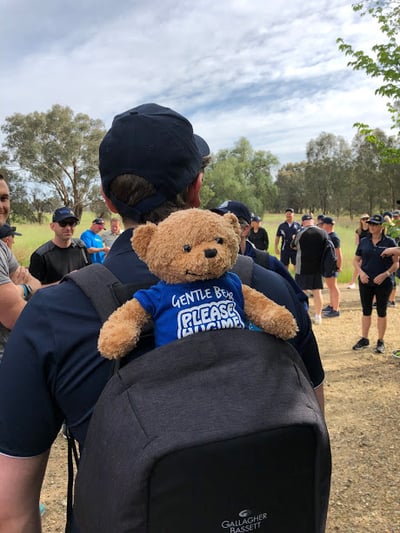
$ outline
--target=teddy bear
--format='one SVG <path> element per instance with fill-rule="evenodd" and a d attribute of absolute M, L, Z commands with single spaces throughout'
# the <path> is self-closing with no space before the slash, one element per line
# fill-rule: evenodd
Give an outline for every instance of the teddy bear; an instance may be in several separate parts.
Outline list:
<path fill-rule="evenodd" d="M 262 330 L 285 340 L 295 337 L 297 324 L 292 314 L 284 307 L 277 304 L 256 290 L 242 283 L 239 277 L 230 270 L 236 261 L 239 249 L 241 228 L 235 215 L 228 213 L 222 215 L 206 210 L 191 208 L 173 213 L 157 225 L 149 222 L 136 228 L 131 239 L 131 244 L 138 257 L 146 263 L 150 271 L 160 279 L 159 283 L 149 288 L 136 291 L 133 297 L 112 313 L 101 329 L 98 341 L 98 348 L 101 354 L 110 359 L 123 357 L 135 347 L 145 324 L 152 319 L 154 323 L 155 346 L 159 346 L 194 333 L 213 329 L 232 328 L 248 328 L 249 321 Z"/>

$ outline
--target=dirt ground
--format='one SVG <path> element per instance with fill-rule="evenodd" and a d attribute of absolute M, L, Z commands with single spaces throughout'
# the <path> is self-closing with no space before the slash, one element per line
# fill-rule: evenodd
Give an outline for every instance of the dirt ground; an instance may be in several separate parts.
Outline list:
<path fill-rule="evenodd" d="M 359 337 L 361 317 L 358 290 L 349 290 L 341 285 L 342 303 L 342 317 L 324 320 L 322 324 L 314 327 L 326 373 L 325 388 L 326 418 L 331 440 L 333 468 L 327 533 L 400 533 L 400 442 L 400 360 L 391 357 L 392 350 L 400 347 L 400 297 L 396 308 L 388 309 L 388 327 L 385 339 L 386 355 L 375 355 L 371 347 L 360 352 L 351 351 L 351 347 Z M 63 533 L 66 504 L 66 474 L 67 452 L 65 439 L 59 436 L 53 447 L 41 499 L 47 508 L 43 517 L 43 533 Z M 371 346 L 376 342 L 376 328 L 374 315 L 370 336 Z M 327 301 L 327 290 L 323 298 Z M 313 303 L 310 298 L 311 312 Z"/>

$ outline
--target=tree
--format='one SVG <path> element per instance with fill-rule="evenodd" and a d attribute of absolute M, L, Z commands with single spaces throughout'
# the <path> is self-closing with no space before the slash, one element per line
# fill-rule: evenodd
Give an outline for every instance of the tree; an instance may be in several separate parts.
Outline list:
<path fill-rule="evenodd" d="M 305 187 L 305 176 L 306 162 L 303 161 L 298 163 L 289 163 L 281 167 L 278 172 L 275 184 L 278 190 L 277 204 L 274 208 L 278 211 L 282 211 L 288 207 L 293 207 L 297 213 L 304 210 L 313 211 L 313 205 L 307 198 Z"/>
<path fill-rule="evenodd" d="M 250 143 L 246 138 L 241 137 L 231 149 L 221 149 L 213 158 L 213 162 L 207 170 L 204 177 L 204 185 L 202 191 L 202 206 L 207 207 L 215 207 L 225 200 L 239 200 L 246 204 L 250 210 L 261 214 L 266 210 L 274 205 L 276 194 L 276 188 L 273 182 L 271 171 L 272 167 L 278 165 L 278 160 L 272 153 L 262 150 L 254 151 Z"/>
<path fill-rule="evenodd" d="M 309 141 L 306 148 L 307 160 L 305 179 L 307 199 L 320 208 L 324 213 L 331 212 L 339 213 L 347 204 L 349 175 L 351 168 L 351 150 L 344 138 L 330 133 L 322 132 L 317 138 Z"/>
<path fill-rule="evenodd" d="M 336 39 L 340 49 L 344 54 L 353 58 L 347 65 L 356 70 L 363 70 L 368 76 L 381 79 L 383 83 L 376 89 L 375 93 L 389 99 L 387 106 L 392 118 L 393 128 L 400 130 L 400 47 L 397 41 L 397 37 L 400 31 L 400 6 L 397 1 L 383 0 L 366 0 L 353 4 L 353 10 L 362 16 L 369 15 L 376 19 L 384 38 L 382 43 L 374 45 L 369 53 L 361 50 L 355 50 L 351 44 L 347 43 L 341 38 Z M 373 128 L 365 124 L 357 123 L 355 125 L 368 141 L 376 144 L 382 158 L 390 163 L 400 162 L 400 150 L 380 143 L 379 138 L 374 135 Z"/>
<path fill-rule="evenodd" d="M 2 130 L 5 135 L 4 145 L 9 151 L 11 161 L 18 164 L 20 173 L 25 173 L 32 182 L 48 185 L 61 204 L 72 207 L 79 218 L 84 208 L 90 203 L 91 188 L 97 183 L 98 171 L 98 146 L 105 133 L 105 129 L 101 120 L 92 119 L 87 115 L 79 113 L 75 115 L 69 107 L 55 105 L 47 112 L 42 113 L 36 112 L 27 115 L 23 115 L 18 113 L 6 118 Z"/>

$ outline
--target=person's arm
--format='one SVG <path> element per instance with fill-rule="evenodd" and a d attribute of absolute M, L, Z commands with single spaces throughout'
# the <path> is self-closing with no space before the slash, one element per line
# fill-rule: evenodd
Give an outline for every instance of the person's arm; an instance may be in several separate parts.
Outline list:
<path fill-rule="evenodd" d="M 399 266 L 399 259 L 397 255 L 391 255 L 392 260 L 392 264 L 391 267 L 382 273 L 377 275 L 374 279 L 373 282 L 379 285 L 384 282 L 387 277 L 389 277 L 398 270 Z"/>
<path fill-rule="evenodd" d="M 48 459 L 49 451 L 37 456 L 25 458 L 16 457 L 12 457 L 0 454 L 0 533 L 42 533 L 39 507 L 39 503 L 40 493 Z"/>
<path fill-rule="evenodd" d="M 0 321 L 6 328 L 11 329 L 14 327 L 15 323 L 27 303 L 23 298 L 23 287 L 10 282 L 0 285 L 0 299 L 1 303 L 0 308 Z"/>
<path fill-rule="evenodd" d="M 354 268 L 358 275 L 361 282 L 365 284 L 366 282 L 367 284 L 369 280 L 369 276 L 362 270 L 362 257 L 357 255 L 355 255 L 353 260 L 353 264 Z"/>
<path fill-rule="evenodd" d="M 394 256 L 398 258 L 400 257 L 400 247 L 388 247 L 390 248 L 386 248 L 381 254 L 381 258 L 382 257 Z"/>
<path fill-rule="evenodd" d="M 107 254 L 108 253 L 110 249 L 108 246 L 106 246 L 99 248 L 93 247 L 87 248 L 87 252 L 90 254 L 98 253 L 99 252 L 103 252 Z"/>
<path fill-rule="evenodd" d="M 335 248 L 335 252 L 337 257 L 337 265 L 338 271 L 341 271 L 343 261 L 343 257 L 342 252 L 340 246 L 339 248 Z"/>
<path fill-rule="evenodd" d="M 276 236 L 275 239 L 275 252 L 278 256 L 280 252 L 279 250 L 279 246 L 280 236 Z"/>
<path fill-rule="evenodd" d="M 265 251 L 268 251 L 269 245 L 269 238 L 268 233 L 265 229 L 265 236 L 264 247 Z"/>

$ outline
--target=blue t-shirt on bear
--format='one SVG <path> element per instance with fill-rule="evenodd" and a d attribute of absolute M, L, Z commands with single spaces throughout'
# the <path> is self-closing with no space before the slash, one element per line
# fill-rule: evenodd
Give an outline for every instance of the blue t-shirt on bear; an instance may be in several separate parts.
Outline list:
<path fill-rule="evenodd" d="M 168 284 L 162 281 L 149 289 L 137 291 L 133 296 L 152 317 L 154 322 L 155 345 L 159 346 L 201 331 L 231 328 L 246 328 L 246 321 L 244 311 L 244 301 L 241 282 L 238 276 L 229 271 L 220 278 L 198 282 L 175 284 Z"/>

